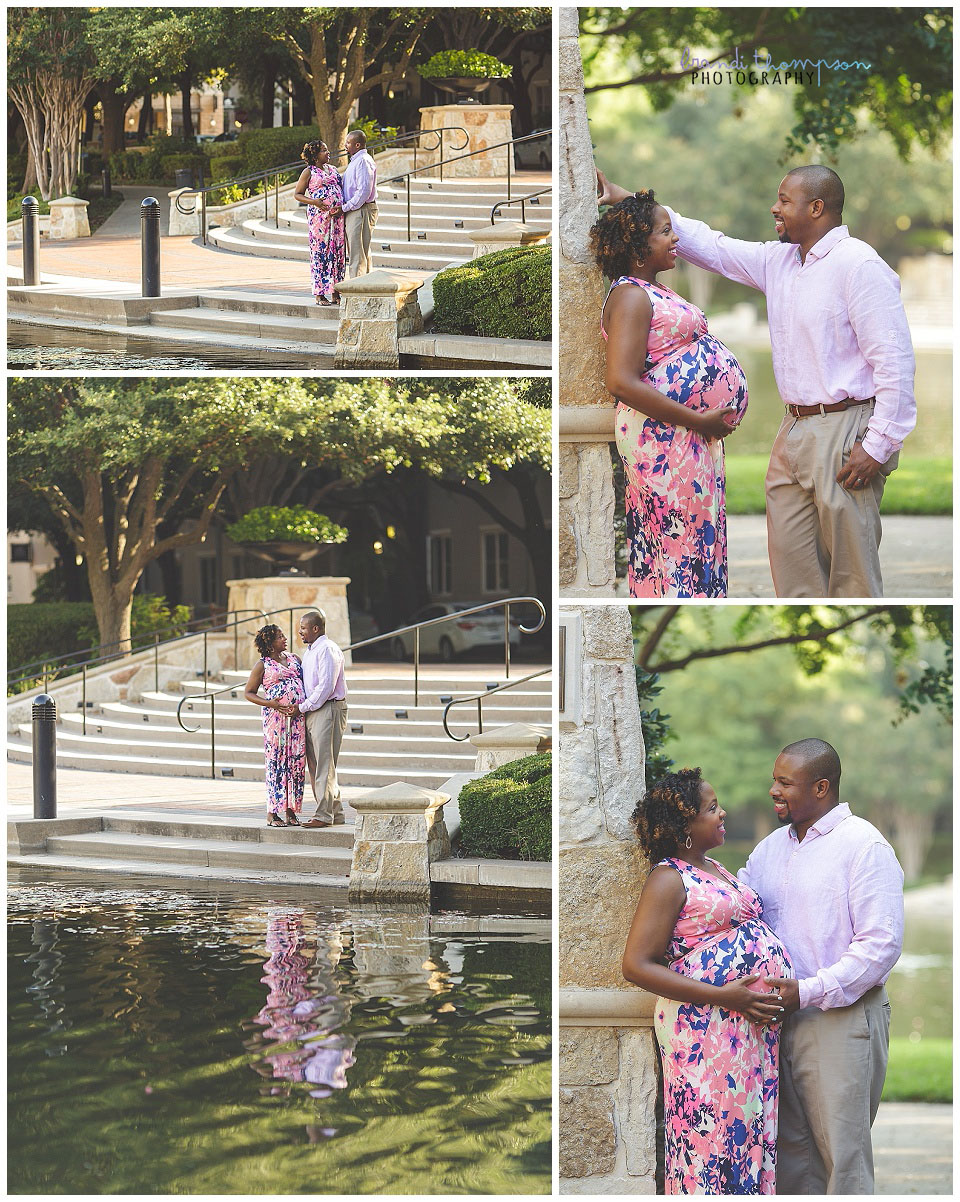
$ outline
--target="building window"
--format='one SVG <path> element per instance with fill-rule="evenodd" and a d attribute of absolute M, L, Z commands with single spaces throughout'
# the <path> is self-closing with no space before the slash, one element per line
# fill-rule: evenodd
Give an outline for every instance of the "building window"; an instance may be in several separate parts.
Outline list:
<path fill-rule="evenodd" d="M 509 590 L 508 549 L 508 535 L 502 531 L 488 531 L 482 533 L 482 557 L 483 591 L 487 593 L 501 593 Z"/>
<path fill-rule="evenodd" d="M 28 541 L 23 543 L 10 543 L 10 562 L 15 563 L 31 563 L 31 546 Z"/>
<path fill-rule="evenodd" d="M 218 602 L 219 590 L 219 578 L 217 570 L 217 561 L 215 556 L 205 556 L 199 558 L 200 582 L 200 600 L 202 604 L 214 604 Z"/>
<path fill-rule="evenodd" d="M 449 532 L 434 532 L 427 535 L 427 591 L 432 596 L 450 596 L 452 592 L 452 538 Z"/>

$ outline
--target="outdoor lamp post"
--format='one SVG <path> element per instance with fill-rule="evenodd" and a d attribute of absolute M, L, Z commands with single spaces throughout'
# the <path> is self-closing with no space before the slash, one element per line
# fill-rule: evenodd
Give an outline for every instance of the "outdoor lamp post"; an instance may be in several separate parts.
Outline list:
<path fill-rule="evenodd" d="M 142 297 L 160 297 L 160 204 L 156 198 L 146 197 L 141 205 Z"/>
<path fill-rule="evenodd" d="M 39 202 L 33 195 L 25 196 L 21 204 L 23 252 L 23 282 L 25 286 L 36 286 L 40 284 L 39 271 Z"/>
<path fill-rule="evenodd" d="M 56 704 L 53 698 L 45 693 L 34 698 L 32 706 L 32 758 L 33 780 L 33 807 L 35 819 L 55 819 L 57 815 L 56 776 Z"/>

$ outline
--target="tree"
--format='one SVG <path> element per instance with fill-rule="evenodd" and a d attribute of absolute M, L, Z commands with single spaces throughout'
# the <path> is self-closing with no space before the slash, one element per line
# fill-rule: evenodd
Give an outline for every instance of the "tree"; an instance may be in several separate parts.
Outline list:
<path fill-rule="evenodd" d="M 11 380 L 8 404 L 8 471 L 11 479 L 45 500 L 86 565 L 103 650 L 113 650 L 129 641 L 132 596 L 146 565 L 170 549 L 203 541 L 227 481 L 258 450 L 279 445 L 297 427 L 299 391 L 296 381 L 234 378 L 210 379 L 90 379 Z M 159 529 L 183 493 L 193 487 L 199 496 L 192 522 L 161 538 Z"/>
<path fill-rule="evenodd" d="M 431 9 L 342 8 L 279 8 L 250 10 L 262 18 L 264 31 L 287 49 L 301 76 L 310 84 L 313 94 L 317 123 L 333 155 L 342 147 L 354 103 L 372 89 L 388 87 L 401 81 L 409 70 L 414 52 L 429 23 L 435 19 Z"/>
<path fill-rule="evenodd" d="M 948 8 L 872 8 L 869 22 L 860 21 L 851 8 L 761 8 L 753 9 L 677 8 L 591 8 L 582 10 L 583 47 L 588 92 L 642 85 L 648 88 L 657 110 L 669 107 L 692 68 L 682 62 L 682 51 L 717 65 L 733 62 L 736 52 L 749 69 L 759 54 L 760 62 L 789 63 L 796 61 L 848 64 L 842 70 L 821 69 L 817 83 L 791 87 L 797 123 L 785 138 L 788 152 L 834 151 L 840 142 L 855 136 L 858 109 L 867 109 L 875 123 L 890 134 L 904 160 L 916 144 L 937 151 L 949 147 L 952 104 L 952 11 Z M 612 80 L 600 77 L 610 69 L 612 58 L 631 67 Z"/>
<path fill-rule="evenodd" d="M 48 200 L 72 194 L 78 170 L 78 142 L 85 101 L 94 83 L 94 50 L 88 32 L 88 9 L 51 7 L 45 8 L 12 8 L 8 10 L 8 91 L 23 120 L 27 135 L 30 158 L 28 177 L 34 172 L 42 198 Z"/>

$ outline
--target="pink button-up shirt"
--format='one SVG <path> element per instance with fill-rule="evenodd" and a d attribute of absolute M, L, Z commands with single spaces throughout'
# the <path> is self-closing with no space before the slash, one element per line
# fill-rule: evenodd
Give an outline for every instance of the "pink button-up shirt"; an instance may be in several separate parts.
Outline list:
<path fill-rule="evenodd" d="M 865 451 L 883 464 L 898 450 L 917 422 L 913 387 L 915 363 L 897 275 L 866 242 L 850 237 L 846 225 L 830 229 L 809 251 L 801 264 L 799 246 L 777 242 L 752 242 L 734 239 L 666 208 L 679 239 L 678 256 L 690 262 L 765 293 L 775 378 L 783 403 L 807 405 L 876 397 L 875 409 L 862 443 Z"/>
<path fill-rule="evenodd" d="M 344 669 L 344 657 L 340 647 L 325 635 L 320 635 L 304 652 L 302 659 L 302 671 L 306 696 L 304 701 L 299 704 L 300 711 L 305 714 L 318 709 L 329 700 L 346 700 L 346 691 Z"/>
<path fill-rule="evenodd" d="M 839 804 L 822 817 L 799 842 L 792 825 L 778 829 L 759 843 L 737 876 L 758 893 L 763 901 L 765 920 L 785 944 L 799 980 L 800 1007 L 814 1006 L 822 1010 L 851 1005 L 870 989 L 886 981 L 903 948 L 903 874 L 892 847 L 872 824 L 852 814 L 847 804 Z"/>

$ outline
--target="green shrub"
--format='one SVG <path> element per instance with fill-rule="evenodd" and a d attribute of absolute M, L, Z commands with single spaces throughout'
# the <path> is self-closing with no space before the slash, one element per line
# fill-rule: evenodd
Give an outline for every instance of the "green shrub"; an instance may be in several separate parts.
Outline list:
<path fill-rule="evenodd" d="M 308 543 L 343 543 L 348 537 L 347 529 L 334 523 L 326 516 L 315 512 L 302 505 L 288 507 L 266 506 L 254 509 L 226 528 L 226 533 L 231 540 L 237 543 L 253 542 L 290 541 Z"/>
<path fill-rule="evenodd" d="M 31 193 L 17 193 L 8 199 L 7 206 L 7 221 L 12 221 L 20 219 L 22 215 L 21 205 L 25 195 L 33 195 L 39 202 L 39 214 L 49 214 L 49 204 L 40 197 L 39 188 L 35 188 Z"/>
<path fill-rule="evenodd" d="M 462 847 L 467 854 L 491 858 L 516 858 L 527 860 L 549 861 L 552 857 L 551 789 L 552 779 L 552 756 L 548 753 L 542 753 L 507 764 L 479 779 L 466 783 L 459 796 Z"/>
<path fill-rule="evenodd" d="M 235 154 L 219 155 L 209 161 L 209 174 L 211 181 L 215 182 L 223 180 L 227 180 L 247 174 L 243 156 Z"/>
<path fill-rule="evenodd" d="M 317 126 L 292 126 L 275 128 L 244 130 L 235 143 L 235 153 L 242 158 L 244 165 L 243 174 L 267 169 L 298 160 L 305 142 L 324 136 Z"/>
<path fill-rule="evenodd" d="M 175 171 L 182 169 L 190 169 L 198 179 L 200 170 L 207 171 L 209 166 L 206 156 L 200 153 L 189 153 L 175 152 L 161 156 L 159 164 L 159 178 L 172 183 L 175 178 Z"/>
<path fill-rule="evenodd" d="M 546 244 L 506 249 L 482 256 L 462 265 L 440 272 L 433 280 L 434 328 L 437 332 L 548 341 L 551 336 L 552 323 L 551 304 L 551 249 Z"/>
<path fill-rule="evenodd" d="M 449 50 L 436 53 L 429 60 L 415 68 L 419 75 L 426 79 L 455 77 L 476 79 L 497 78 L 509 78 L 512 74 L 512 66 L 476 49 L 467 50 Z"/>

